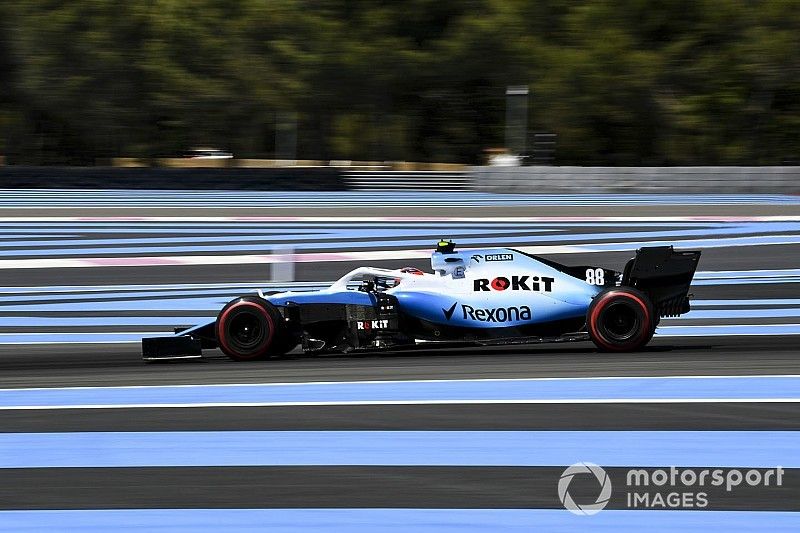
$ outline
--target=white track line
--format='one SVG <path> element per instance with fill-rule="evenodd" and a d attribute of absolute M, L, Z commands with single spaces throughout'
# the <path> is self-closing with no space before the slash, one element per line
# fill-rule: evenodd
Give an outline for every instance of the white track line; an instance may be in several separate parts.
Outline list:
<path fill-rule="evenodd" d="M 507 404 L 649 404 L 687 404 L 710 403 L 800 403 L 800 398 L 628 398 L 615 399 L 478 399 L 406 400 L 373 400 L 289 402 L 228 402 L 182 403 L 102 404 L 46 405 L 0 406 L 0 411 L 28 411 L 55 410 L 130 409 L 163 408 L 203 408 L 226 407 L 293 407 L 318 406 L 408 405 Z"/>

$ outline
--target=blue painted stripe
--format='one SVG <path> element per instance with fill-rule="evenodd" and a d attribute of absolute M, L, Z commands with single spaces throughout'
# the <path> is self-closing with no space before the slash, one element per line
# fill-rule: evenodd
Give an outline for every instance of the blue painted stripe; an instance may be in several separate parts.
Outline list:
<path fill-rule="evenodd" d="M 39 239 L 43 237 L 50 239 L 63 239 L 80 237 L 80 235 L 74 234 L 53 233 L 51 228 L 46 234 L 34 234 L 30 233 L 26 234 L 8 233 L 9 229 L 3 229 L 0 226 L 0 238 L 12 240 L 8 245 L 24 245 L 24 242 L 14 242 L 14 240 L 24 240 Z M 18 231 L 13 229 L 9 231 Z"/>
<path fill-rule="evenodd" d="M 214 297 L 180 298 L 142 300 L 131 300 L 84 302 L 27 304 L 0 306 L 0 310 L 7 312 L 28 312 L 43 311 L 47 312 L 66 311 L 104 311 L 108 312 L 123 311 L 161 311 L 190 309 L 194 311 L 218 311 L 232 298 L 229 296 L 218 296 Z"/>
<path fill-rule="evenodd" d="M 645 399 L 654 400 L 707 399 L 800 399 L 800 377 L 786 376 L 721 377 L 685 378 L 672 377 L 652 378 L 552 379 L 421 381 L 399 381 L 316 383 L 210 385 L 185 386 L 15 389 L 0 389 L 0 408 L 27 406 L 126 405 L 155 404 L 233 404 L 333 402 L 395 402 L 524 400 L 573 401 Z"/>
<path fill-rule="evenodd" d="M 800 317 L 800 307 L 794 308 L 753 309 L 737 309 L 693 310 L 686 314 L 681 316 L 679 320 L 694 319 L 722 319 L 745 318 L 775 318 Z M 2 323 L 3 318 L 0 318 L 0 323 Z"/>
<path fill-rule="evenodd" d="M 207 317 L 195 316 L 186 316 L 182 317 L 176 316 L 151 317 L 145 316 L 121 317 L 48 317 L 12 316 L 0 316 L 0 327 L 93 327 L 116 326 L 161 326 L 168 328 L 183 325 L 194 325 L 203 321 L 207 318 L 213 319 L 217 313 L 209 313 Z"/>
<path fill-rule="evenodd" d="M 120 292 L 116 291 L 76 293 L 47 293 L 47 300 L 53 302 L 58 301 L 62 302 L 105 299 L 125 299 L 130 300 L 142 298 L 156 299 L 160 297 L 171 296 L 189 297 L 196 296 L 204 300 L 217 296 L 231 297 L 243 293 L 254 294 L 256 289 L 254 286 L 241 289 L 234 288 L 218 289 L 176 290 L 166 291 L 130 291 Z M 0 310 L 7 310 L 7 306 L 1 304 L 9 302 L 41 302 L 43 298 L 42 293 L 31 295 L 20 294 L 11 296 L 0 296 Z M 288 286 L 286 290 L 292 290 Z"/>
<path fill-rule="evenodd" d="M 558 533 L 580 533 L 590 531 L 633 533 L 672 533 L 722 531 L 729 533 L 749 533 L 766 529 L 774 533 L 794 533 L 800 529 L 800 513 L 757 511 L 605 510 L 594 516 L 576 516 L 562 509 L 127 509 L 123 510 L 80 510 L 0 511 L 0 530 L 17 532 L 68 531 L 78 533 L 92 533 L 123 529 L 127 531 L 206 532 L 251 533 L 255 531 L 279 531 L 283 533 L 505 533 L 529 533 L 539 531 Z"/>
<path fill-rule="evenodd" d="M 80 343 L 99 344 L 116 343 L 139 344 L 144 337 L 172 336 L 172 331 L 165 330 L 157 332 L 140 332 L 100 333 L 68 332 L 15 333 L 0 333 L 0 345 L 7 344 L 57 344 Z"/>
<path fill-rule="evenodd" d="M 700 467 L 783 468 L 800 468 L 800 432 L 787 431 L 395 431 L 188 431 L 174 432 L 0 433 L 0 468 L 195 466 L 315 466 L 319 465 L 400 466 L 562 466 L 586 460 L 605 466 L 655 466 L 676 465 Z"/>
<path fill-rule="evenodd" d="M 297 229 L 310 231 L 322 229 L 358 230 L 366 228 L 397 228 L 398 222 L 378 219 L 363 221 L 338 221 L 334 218 L 323 218 L 317 221 L 301 220 L 254 221 L 242 220 L 197 221 L 176 220 L 172 221 L 156 221 L 134 220 L 121 222 L 110 219 L 95 221 L 12 222 L 7 219 L 0 219 L 0 233 L 25 231 L 39 236 L 48 234 L 53 231 L 91 233 L 108 233 L 109 229 L 136 229 L 146 233 L 204 233 L 219 231 L 223 233 L 238 233 L 263 230 L 276 233 L 283 231 Z M 479 225 L 483 228 L 501 229 L 540 228 L 544 231 L 561 230 L 574 227 L 596 227 L 631 228 L 631 222 L 587 221 L 580 222 L 564 221 L 535 221 L 520 219 L 512 222 L 500 220 L 480 219 Z M 690 228 L 700 227 L 711 228 L 718 228 L 740 223 L 713 221 L 708 222 L 643 220 L 636 219 L 636 226 L 640 228 L 673 228 L 677 227 Z M 417 220 L 402 220 L 403 228 L 427 229 L 431 231 L 446 229 L 464 229 L 463 223 L 437 219 L 432 221 L 421 218 Z M 771 222 L 753 221 L 746 224 L 793 224 L 792 222 Z M 472 225 L 479 221 L 472 221 Z"/>
<path fill-rule="evenodd" d="M 692 307 L 731 306 L 739 307 L 750 306 L 775 306 L 800 305 L 800 298 L 793 299 L 789 298 L 763 299 L 754 298 L 742 300 L 735 299 L 713 300 L 691 300 Z"/>

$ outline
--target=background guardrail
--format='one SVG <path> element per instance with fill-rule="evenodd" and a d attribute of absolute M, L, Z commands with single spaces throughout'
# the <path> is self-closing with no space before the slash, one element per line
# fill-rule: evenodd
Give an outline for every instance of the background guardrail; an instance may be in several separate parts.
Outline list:
<path fill-rule="evenodd" d="M 541 194 L 667 193 L 690 194 L 698 193 L 735 194 L 747 193 L 800 194 L 800 166 L 728 167 L 568 167 L 546 166 L 512 167 L 484 166 L 463 170 L 458 165 L 413 164 L 352 164 L 312 166 L 307 166 L 244 166 L 239 163 L 225 167 L 202 166 L 182 168 L 144 167 L 44 167 L 0 166 L 0 188 L 111 189 L 255 190 L 268 191 L 474 191 L 506 194 L 510 193 Z"/>
<path fill-rule="evenodd" d="M 158 190 L 170 189 L 193 190 L 251 190 L 274 191 L 334 191 L 346 189 L 342 171 L 335 168 L 128 168 L 102 167 L 44 167 L 4 166 L 0 169 L 0 188 L 65 189 L 137 189 Z"/>
<path fill-rule="evenodd" d="M 345 172 L 345 181 L 349 189 L 354 190 L 374 191 L 381 190 L 420 190 L 443 191 L 463 191 L 472 189 L 472 176 L 467 172 L 437 171 L 399 171 L 351 170 Z"/>
<path fill-rule="evenodd" d="M 800 194 L 800 166 L 724 167 L 585 167 L 563 166 L 497 167 L 485 166 L 470 169 L 475 189 L 483 192 L 506 193 L 607 193 L 611 192 L 638 193 L 769 193 Z"/>

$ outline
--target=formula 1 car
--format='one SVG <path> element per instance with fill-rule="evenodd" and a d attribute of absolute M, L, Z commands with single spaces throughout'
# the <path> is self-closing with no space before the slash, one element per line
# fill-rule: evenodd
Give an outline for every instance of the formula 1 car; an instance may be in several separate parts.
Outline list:
<path fill-rule="evenodd" d="M 385 350 L 458 343 L 491 345 L 590 340 L 601 350 L 619 352 L 640 350 L 650 341 L 661 317 L 677 316 L 689 312 L 689 287 L 700 257 L 700 251 L 675 251 L 671 246 L 641 247 L 621 272 L 594 266 L 567 266 L 513 249 L 504 248 L 457 251 L 453 242 L 441 241 L 431 257 L 432 274 L 413 268 L 392 270 L 368 267 L 356 268 L 324 290 L 265 294 L 261 291 L 236 298 L 223 307 L 215 320 L 177 331 L 174 336 L 142 339 L 144 360 L 202 357 L 202 349 L 220 348 L 231 360 L 246 361 L 282 356 L 300 345 L 305 353 L 319 354 Z"/>

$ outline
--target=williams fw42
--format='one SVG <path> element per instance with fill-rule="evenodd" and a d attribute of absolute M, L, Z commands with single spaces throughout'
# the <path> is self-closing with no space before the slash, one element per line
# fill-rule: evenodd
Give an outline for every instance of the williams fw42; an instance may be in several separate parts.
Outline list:
<path fill-rule="evenodd" d="M 265 294 L 261 291 L 234 299 L 222 308 L 215 320 L 177 331 L 174 336 L 142 339 L 144 360 L 202 357 L 202 349 L 220 348 L 232 360 L 247 361 L 281 356 L 300 346 L 305 353 L 316 354 L 405 349 L 423 345 L 427 347 L 457 343 L 492 345 L 591 340 L 600 350 L 620 352 L 640 350 L 651 340 L 661 317 L 679 316 L 689 311 L 688 291 L 700 257 L 700 251 L 676 251 L 670 246 L 640 248 L 621 272 L 594 266 L 567 266 L 513 249 L 483 249 L 456 251 L 454 243 L 442 241 L 431 255 L 432 274 L 413 268 L 394 270 L 366 267 L 355 269 L 324 290 Z"/>

